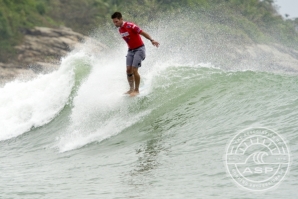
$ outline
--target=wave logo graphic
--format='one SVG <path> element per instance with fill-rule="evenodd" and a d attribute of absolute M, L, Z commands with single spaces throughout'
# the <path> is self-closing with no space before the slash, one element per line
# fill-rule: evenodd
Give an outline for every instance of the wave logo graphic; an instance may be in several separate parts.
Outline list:
<path fill-rule="evenodd" d="M 268 156 L 268 153 L 266 152 L 256 152 L 252 154 L 254 163 L 257 164 L 261 164 L 265 163 L 263 157 L 264 155 Z"/>
<path fill-rule="evenodd" d="M 238 186 L 247 190 L 254 191 L 266 191 L 275 187 L 285 178 L 290 166 L 290 152 L 283 138 L 275 132 L 266 128 L 249 128 L 251 129 L 246 129 L 240 132 L 228 143 L 225 156 L 225 161 L 227 172 Z"/>

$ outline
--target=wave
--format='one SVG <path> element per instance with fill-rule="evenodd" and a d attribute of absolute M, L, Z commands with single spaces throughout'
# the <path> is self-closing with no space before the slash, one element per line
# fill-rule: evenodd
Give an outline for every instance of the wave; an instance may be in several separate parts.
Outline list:
<path fill-rule="evenodd" d="M 282 89 L 293 86 L 292 82 L 296 82 L 296 76 L 257 71 L 254 66 L 247 65 L 246 69 L 254 69 L 255 71 L 237 69 L 233 67 L 233 71 L 216 67 L 209 63 L 200 63 L 196 51 L 191 53 L 181 52 L 165 49 L 155 49 L 148 46 L 148 57 L 139 71 L 141 75 L 141 87 L 146 87 L 141 96 L 134 98 L 130 98 L 123 95 L 127 88 L 125 61 L 125 46 L 118 48 L 113 48 L 100 53 L 93 51 L 93 44 L 87 43 L 77 48 L 61 60 L 60 68 L 52 73 L 39 75 L 36 79 L 28 81 L 16 81 L 8 83 L 0 90 L 0 141 L 16 137 L 38 127 L 46 128 L 48 124 L 62 112 L 67 105 L 70 111 L 62 117 L 69 122 L 59 124 L 58 130 L 63 124 L 63 131 L 58 131 L 53 147 L 63 152 L 79 148 L 93 142 L 99 142 L 124 131 L 134 125 L 139 124 L 148 118 L 155 118 L 179 107 L 189 109 L 188 104 L 199 104 L 199 107 L 192 108 L 200 112 L 214 112 L 215 116 L 217 111 L 223 111 L 226 115 L 233 114 L 243 115 L 255 112 L 262 115 L 255 107 L 261 107 L 264 99 L 273 104 L 283 103 L 276 92 L 284 93 L 283 95 L 292 98 L 291 93 L 286 95 Z M 173 120 L 178 118 L 170 118 L 169 123 Z M 275 99 L 272 103 L 271 96 Z M 186 123 L 182 119 L 181 124 Z M 168 47 L 171 42 L 167 42 Z M 234 103 L 232 107 L 229 103 Z M 195 118 L 198 116 L 189 116 Z"/>
<path fill-rule="evenodd" d="M 62 152 L 77 149 L 94 142 L 100 142 L 110 137 L 126 131 L 134 126 L 134 131 L 143 132 L 142 126 L 150 132 L 151 121 L 165 114 L 171 115 L 164 122 L 162 126 L 170 126 L 169 129 L 176 125 L 170 125 L 172 122 L 182 124 L 189 122 L 191 125 L 196 126 L 195 121 L 190 121 L 190 118 L 199 120 L 204 113 L 213 114 L 214 118 L 218 118 L 218 123 L 228 120 L 227 116 L 234 118 L 247 116 L 247 120 L 257 125 L 260 122 L 252 118 L 271 116 L 264 116 L 263 106 L 268 106 L 268 110 L 275 112 L 275 108 L 283 104 L 285 106 L 292 106 L 293 104 L 288 104 L 276 93 L 281 91 L 297 78 L 294 76 L 275 74 L 265 72 L 243 71 L 226 71 L 215 68 L 207 64 L 198 64 L 194 66 L 165 65 L 142 75 L 142 85 L 146 85 L 145 94 L 139 97 L 131 98 L 122 95 L 127 83 L 123 71 L 119 71 L 118 68 L 110 67 L 114 64 L 109 64 L 104 68 L 99 68 L 93 72 L 80 88 L 76 96 L 73 101 L 73 107 L 70 116 L 70 124 L 65 133 L 59 135 L 59 141 L 54 145 Z M 293 93 L 291 91 L 286 98 L 290 100 Z M 113 78 L 103 74 L 114 74 Z M 179 109 L 179 113 L 175 114 L 172 111 Z M 282 81 L 284 85 L 279 85 Z"/>
<path fill-rule="evenodd" d="M 71 93 L 75 91 L 82 80 L 87 76 L 90 71 L 91 66 L 90 57 L 82 51 L 75 51 L 61 60 L 61 64 L 59 69 L 48 74 L 41 74 L 35 78 L 29 81 L 15 80 L 4 85 L 4 87 L 0 88 L 0 124 L 1 128 L 0 137 L 0 141 L 10 139 L 29 131 L 34 128 L 42 126 L 48 123 L 57 116 L 67 103 L 69 103 Z"/>

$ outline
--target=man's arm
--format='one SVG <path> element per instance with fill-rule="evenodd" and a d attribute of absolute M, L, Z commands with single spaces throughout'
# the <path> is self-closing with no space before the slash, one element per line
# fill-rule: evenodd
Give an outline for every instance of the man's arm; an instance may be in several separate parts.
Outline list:
<path fill-rule="evenodd" d="M 143 32 L 139 33 L 147 39 L 151 41 L 152 45 L 157 46 L 155 47 L 159 47 L 160 44 L 158 44 L 160 43 L 152 39 L 150 35 L 147 33 L 143 31 L 141 31 Z"/>

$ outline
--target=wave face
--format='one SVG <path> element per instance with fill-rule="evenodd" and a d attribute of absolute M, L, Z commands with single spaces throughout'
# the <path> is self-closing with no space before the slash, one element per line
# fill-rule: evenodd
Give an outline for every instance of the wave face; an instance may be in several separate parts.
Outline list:
<path fill-rule="evenodd" d="M 222 158 L 225 154 L 226 145 L 238 131 L 251 127 L 267 127 L 276 131 L 287 140 L 293 157 L 297 155 L 297 125 L 298 109 L 297 86 L 298 78 L 296 74 L 275 73 L 270 69 L 247 65 L 243 71 L 236 67 L 228 70 L 215 66 L 211 63 L 203 63 L 197 60 L 196 52 L 189 53 L 175 49 L 174 53 L 165 48 L 155 49 L 147 44 L 147 57 L 140 71 L 141 77 L 141 95 L 133 98 L 122 95 L 128 87 L 125 72 L 125 46 L 120 45 L 100 53 L 91 50 L 94 46 L 91 42 L 77 48 L 62 60 L 60 69 L 48 74 L 42 74 L 30 81 L 16 81 L 8 83 L 0 89 L 0 169 L 5 171 L 0 179 L 1 197 L 6 198 L 179 198 L 223 198 L 223 192 L 226 198 L 244 198 L 251 197 L 251 193 L 237 188 L 227 176 Z M 297 164 L 293 162 L 290 173 L 278 189 L 264 194 L 261 198 L 290 198 L 297 194 L 296 186 Z M 166 40 L 160 40 L 168 45 Z M 53 187 L 58 190 L 53 193 Z"/>

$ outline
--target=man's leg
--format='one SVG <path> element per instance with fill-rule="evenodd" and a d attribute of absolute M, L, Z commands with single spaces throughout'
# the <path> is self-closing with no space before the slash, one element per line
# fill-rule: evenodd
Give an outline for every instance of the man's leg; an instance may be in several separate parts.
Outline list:
<path fill-rule="evenodd" d="M 133 67 L 131 66 L 127 66 L 127 71 L 126 69 L 128 84 L 129 82 L 129 87 L 130 87 L 129 91 L 126 92 L 126 94 L 131 94 L 134 90 L 134 78 Z"/>
<path fill-rule="evenodd" d="M 141 63 L 145 58 L 145 48 L 144 46 L 139 48 L 135 51 L 132 52 L 134 53 L 132 59 L 133 57 L 131 64 L 132 62 L 131 68 L 128 69 L 132 69 L 129 71 L 132 71 L 134 78 L 134 91 L 129 95 L 134 96 L 139 94 L 140 76 L 138 72 L 138 68 L 141 67 Z"/>
<path fill-rule="evenodd" d="M 138 68 L 137 67 L 133 67 L 133 73 L 135 86 L 134 87 L 134 92 L 138 94 L 139 92 L 140 78 L 140 76 L 138 72 Z"/>

